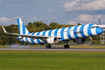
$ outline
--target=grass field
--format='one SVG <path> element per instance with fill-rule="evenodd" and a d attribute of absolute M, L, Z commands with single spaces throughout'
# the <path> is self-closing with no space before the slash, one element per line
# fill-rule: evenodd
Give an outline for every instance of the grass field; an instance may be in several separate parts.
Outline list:
<path fill-rule="evenodd" d="M 9 48 L 7 47 L 16 48 L 36 48 L 39 47 L 37 48 L 41 47 L 45 48 L 47 46 L 45 45 L 0 45 L 0 48 Z M 70 45 L 70 48 L 101 48 L 105 49 L 105 45 Z M 56 46 L 52 45 L 52 47 L 58 48 L 56 47 L 62 47 L 63 49 L 64 45 L 54 45 Z"/>
<path fill-rule="evenodd" d="M 105 70 L 105 52 L 79 52 L 63 51 L 0 51 L 0 70 Z"/>

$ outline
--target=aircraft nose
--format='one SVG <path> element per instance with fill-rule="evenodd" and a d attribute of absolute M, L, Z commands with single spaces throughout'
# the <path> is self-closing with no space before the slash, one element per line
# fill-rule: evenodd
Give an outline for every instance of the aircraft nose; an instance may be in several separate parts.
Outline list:
<path fill-rule="evenodd" d="M 103 31 L 103 29 L 101 28 L 96 28 L 96 31 L 97 35 L 101 34 Z"/>

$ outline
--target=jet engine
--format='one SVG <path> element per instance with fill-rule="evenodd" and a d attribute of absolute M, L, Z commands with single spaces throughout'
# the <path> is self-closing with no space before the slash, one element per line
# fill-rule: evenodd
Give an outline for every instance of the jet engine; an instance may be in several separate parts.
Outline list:
<path fill-rule="evenodd" d="M 58 43 L 58 38 L 54 37 L 50 37 L 46 39 L 47 43 L 52 44 Z"/>
<path fill-rule="evenodd" d="M 82 44 L 85 43 L 86 39 L 84 38 L 78 38 L 80 39 L 75 39 L 74 42 L 78 44 Z"/>

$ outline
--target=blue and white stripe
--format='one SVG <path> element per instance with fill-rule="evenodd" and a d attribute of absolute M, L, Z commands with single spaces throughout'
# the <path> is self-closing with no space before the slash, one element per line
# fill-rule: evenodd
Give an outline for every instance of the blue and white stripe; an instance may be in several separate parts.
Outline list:
<path fill-rule="evenodd" d="M 20 18 L 17 19 L 19 30 L 20 34 L 28 34 L 29 32 L 25 26 Z"/>
<path fill-rule="evenodd" d="M 18 23 L 20 34 L 32 35 L 39 36 L 49 36 L 54 37 L 52 36 L 61 37 L 60 41 L 70 40 L 79 38 L 83 38 L 96 35 L 97 35 L 96 31 L 97 33 L 96 29 L 97 30 L 96 28 L 92 28 L 92 26 L 97 26 L 94 24 L 89 24 L 77 26 L 62 28 L 52 30 L 44 31 L 33 33 L 29 33 L 29 32 L 23 23 L 20 19 L 16 19 L 18 20 Z M 41 44 L 46 43 L 46 41 L 42 39 L 33 38 L 23 37 L 21 40 L 21 41 L 29 43 L 37 44 Z"/>
<path fill-rule="evenodd" d="M 78 26 L 77 31 L 78 32 L 82 32 L 81 27 L 82 26 Z M 83 33 L 76 34 L 78 35 L 76 36 L 81 37 L 83 36 L 81 34 Z"/>

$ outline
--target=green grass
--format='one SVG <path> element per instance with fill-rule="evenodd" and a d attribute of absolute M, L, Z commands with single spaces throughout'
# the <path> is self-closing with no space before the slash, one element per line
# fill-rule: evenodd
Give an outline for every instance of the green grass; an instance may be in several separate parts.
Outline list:
<path fill-rule="evenodd" d="M 0 48 L 7 48 L 13 46 L 11 47 L 15 46 L 15 48 L 19 46 L 20 46 L 20 48 L 24 46 L 24 49 L 26 47 L 33 48 L 31 47 L 37 48 L 41 47 L 45 48 L 47 46 L 45 45 L 16 45 L 18 46 L 14 45 L 0 45 Z M 70 45 L 70 48 L 101 48 L 105 49 L 105 45 L 95 45 L 97 46 L 91 45 Z M 55 48 L 60 47 L 64 47 L 64 45 L 54 45 L 56 46 L 52 45 L 52 47 L 57 47 Z"/>
<path fill-rule="evenodd" d="M 4 48 L 11 47 L 9 45 L 0 45 L 0 48 Z"/>
<path fill-rule="evenodd" d="M 0 70 L 105 70 L 105 52 L 79 52 L 63 51 L 0 51 Z"/>

